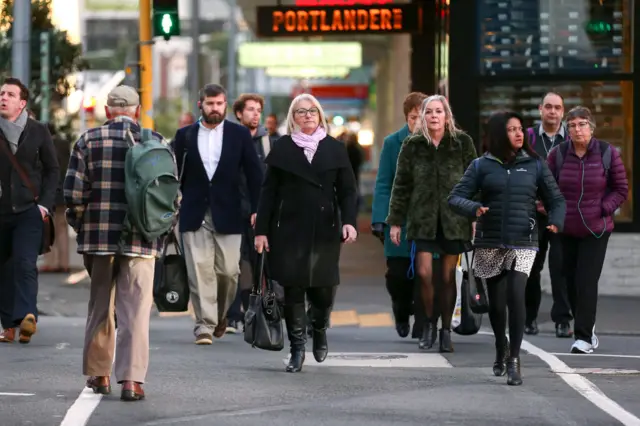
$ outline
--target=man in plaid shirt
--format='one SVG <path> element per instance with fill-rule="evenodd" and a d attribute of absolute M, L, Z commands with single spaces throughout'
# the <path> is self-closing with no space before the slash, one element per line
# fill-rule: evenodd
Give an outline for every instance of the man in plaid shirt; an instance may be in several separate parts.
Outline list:
<path fill-rule="evenodd" d="M 83 373 L 89 377 L 87 385 L 97 393 L 106 394 L 111 392 L 110 377 L 115 344 L 114 304 L 118 322 L 117 357 L 115 361 L 115 375 L 118 383 L 122 384 L 121 400 L 138 400 L 144 398 L 143 384 L 147 371 L 149 355 L 149 322 L 153 299 L 154 259 L 162 253 L 163 241 L 145 242 L 137 232 L 123 235 L 123 225 L 127 211 L 124 163 L 129 146 L 128 131 L 139 143 L 141 130 L 137 121 L 140 113 L 139 96 L 133 88 L 121 85 L 108 94 L 106 110 L 108 120 L 104 125 L 86 131 L 73 147 L 64 184 L 64 196 L 67 207 L 67 220 L 77 233 L 78 252 L 83 254 L 85 266 L 91 277 L 91 289 L 84 347 Z M 161 135 L 153 133 L 157 139 L 166 143 Z"/>

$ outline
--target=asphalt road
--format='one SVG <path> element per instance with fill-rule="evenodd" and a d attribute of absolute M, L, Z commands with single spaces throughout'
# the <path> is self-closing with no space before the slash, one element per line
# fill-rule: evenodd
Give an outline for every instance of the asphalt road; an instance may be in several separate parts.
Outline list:
<path fill-rule="evenodd" d="M 267 422 L 279 425 L 383 426 L 397 425 L 547 425 L 606 426 L 619 424 L 640 426 L 640 370 L 640 303 L 633 299 L 600 298 L 598 321 L 600 348 L 592 355 L 569 355 L 570 340 L 554 338 L 548 316 L 549 298 L 544 299 L 541 314 L 541 335 L 526 338 L 522 355 L 524 386 L 508 387 L 505 379 L 492 376 L 493 338 L 487 330 L 471 338 L 454 335 L 455 353 L 442 355 L 434 351 L 420 352 L 414 339 L 399 339 L 389 321 L 389 301 L 382 278 L 384 261 L 372 261 L 373 254 L 361 249 L 357 257 L 343 257 L 343 282 L 338 293 L 329 341 L 331 354 L 325 363 L 317 365 L 309 351 L 303 373 L 291 374 L 283 372 L 287 351 L 276 353 L 249 348 L 240 335 L 227 335 L 208 347 L 194 346 L 190 317 L 153 317 L 151 329 L 151 365 L 145 389 L 148 399 L 134 404 L 119 401 L 119 387 L 115 385 L 113 395 L 101 398 L 83 389 L 85 380 L 80 371 L 88 287 L 86 281 L 68 285 L 63 275 L 41 275 L 39 308 L 52 316 L 40 316 L 39 331 L 29 346 L 0 344 L 0 426 L 72 426 L 151 425 L 238 426 Z"/>
<path fill-rule="evenodd" d="M 503 378 L 492 377 L 493 346 L 492 336 L 484 334 L 468 337 L 454 336 L 455 353 L 442 356 L 435 351 L 419 352 L 415 340 L 400 339 L 390 327 L 336 327 L 329 331 L 331 354 L 325 363 L 317 365 L 310 354 L 302 374 L 284 373 L 285 351 L 277 353 L 254 350 L 244 343 L 241 335 L 227 335 L 208 347 L 193 345 L 190 318 L 154 318 L 151 331 L 151 366 L 145 390 L 148 399 L 137 403 L 119 402 L 119 388 L 114 386 L 114 394 L 101 399 L 82 389 L 85 378 L 80 374 L 84 318 L 43 317 L 32 345 L 0 345 L 0 424 L 7 426 L 29 425 L 34 426 L 189 425 L 200 426 L 253 425 L 268 418 L 270 423 L 282 425 L 344 425 L 352 426 L 449 424 L 502 425 L 640 425 L 640 400 L 637 396 L 640 371 L 640 338 L 603 335 L 597 355 L 568 355 L 568 342 L 549 335 L 541 335 L 528 339 L 522 357 L 524 386 L 508 387 Z M 627 422 L 618 422 L 595 404 L 603 407 Z M 605 393 L 603 397 L 589 382 Z"/>

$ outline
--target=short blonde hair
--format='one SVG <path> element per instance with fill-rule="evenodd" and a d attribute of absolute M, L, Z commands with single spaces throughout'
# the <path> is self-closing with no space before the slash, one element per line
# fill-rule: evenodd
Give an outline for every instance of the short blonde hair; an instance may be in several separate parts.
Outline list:
<path fill-rule="evenodd" d="M 328 134 L 329 129 L 324 111 L 319 102 L 313 95 L 305 93 L 297 96 L 291 103 L 288 112 L 286 119 L 287 133 L 289 135 L 298 130 L 298 126 L 295 122 L 294 118 L 294 114 L 296 110 L 299 103 L 304 100 L 307 100 L 313 104 L 313 106 L 317 108 L 319 112 L 319 126 L 323 127 Z"/>
<path fill-rule="evenodd" d="M 420 116 L 419 118 L 420 126 L 416 126 L 413 133 L 421 135 L 427 140 L 428 143 L 433 143 L 429 134 L 425 117 L 427 106 L 434 101 L 438 101 L 442 103 L 445 114 L 445 130 L 449 132 L 454 137 L 465 132 L 458 128 L 455 122 L 450 105 L 446 97 L 439 95 L 432 95 L 423 100 L 420 110 Z"/>

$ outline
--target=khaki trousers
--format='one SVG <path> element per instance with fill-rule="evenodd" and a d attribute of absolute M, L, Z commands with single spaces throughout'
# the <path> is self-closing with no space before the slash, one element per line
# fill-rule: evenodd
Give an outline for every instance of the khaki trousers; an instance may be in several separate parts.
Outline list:
<path fill-rule="evenodd" d="M 190 296 L 196 319 L 194 330 L 194 335 L 207 334 L 211 335 L 217 325 L 225 319 L 229 308 L 235 299 L 240 269 L 240 263 L 242 235 L 238 234 L 219 234 L 209 226 L 202 226 L 198 231 L 182 233 L 190 292 Z M 208 213 L 205 220 L 210 225 L 210 217 Z"/>
<path fill-rule="evenodd" d="M 83 356 L 83 374 L 87 376 L 110 376 L 113 362 L 114 352 L 116 348 L 115 373 L 117 382 L 128 381 L 144 383 L 149 363 L 149 326 L 153 297 L 153 286 L 155 259 L 124 256 L 102 255 L 84 255 L 85 266 L 91 278 L 91 286 Z M 114 305 L 118 321 L 117 343 L 115 339 Z"/>

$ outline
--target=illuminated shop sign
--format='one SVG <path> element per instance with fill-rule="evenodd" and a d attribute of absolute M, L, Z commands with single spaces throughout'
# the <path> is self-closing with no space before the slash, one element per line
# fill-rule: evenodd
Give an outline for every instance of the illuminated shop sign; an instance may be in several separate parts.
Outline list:
<path fill-rule="evenodd" d="M 298 6 L 337 6 L 372 5 L 381 5 L 393 3 L 393 0 L 296 0 L 295 5 Z"/>
<path fill-rule="evenodd" d="M 275 37 L 342 34 L 348 33 L 369 34 L 420 33 L 422 25 L 422 10 L 418 4 L 400 4 L 371 7 L 364 7 L 360 6 L 346 7 L 257 7 L 258 35 L 264 37 Z"/>

